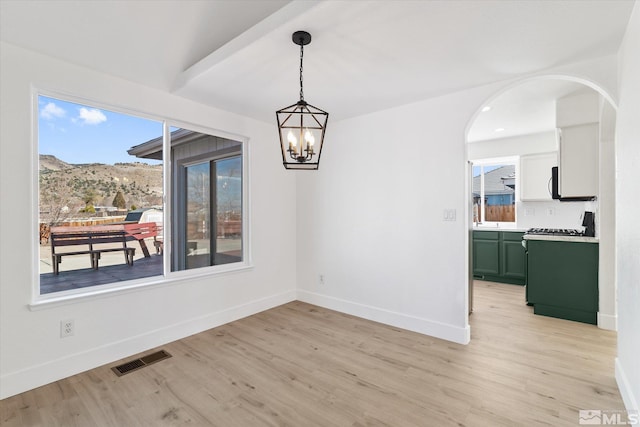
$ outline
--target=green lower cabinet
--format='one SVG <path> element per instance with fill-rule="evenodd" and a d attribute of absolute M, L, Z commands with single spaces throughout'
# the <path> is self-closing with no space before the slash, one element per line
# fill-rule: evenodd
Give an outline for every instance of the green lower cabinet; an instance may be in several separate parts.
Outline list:
<path fill-rule="evenodd" d="M 491 231 L 483 231 L 473 230 L 473 276 L 484 280 L 523 285 L 525 281 L 525 252 L 522 246 L 522 232 Z"/>
<path fill-rule="evenodd" d="M 523 282 L 519 284 L 524 284 L 525 276 L 525 251 L 522 245 L 522 233 L 503 233 L 503 239 L 501 242 L 501 257 L 500 261 L 501 269 L 501 275 L 506 278 L 511 278 Z"/>
<path fill-rule="evenodd" d="M 598 265 L 599 247 L 597 243 L 537 240 L 527 240 L 528 257 L 527 282 L 527 295 L 528 303 L 534 306 L 534 313 L 549 316 L 593 324 L 597 324 L 598 300 Z"/>
<path fill-rule="evenodd" d="M 476 232 L 474 232 L 473 245 L 473 269 L 474 275 L 484 275 L 497 276 L 500 274 L 499 255 L 500 244 L 499 243 L 499 236 L 498 232 L 482 232 L 481 237 L 476 237 Z"/>

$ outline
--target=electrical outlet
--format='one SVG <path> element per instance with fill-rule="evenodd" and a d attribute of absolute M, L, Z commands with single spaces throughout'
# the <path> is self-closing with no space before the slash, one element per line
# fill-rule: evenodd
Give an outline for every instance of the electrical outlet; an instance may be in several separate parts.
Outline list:
<path fill-rule="evenodd" d="M 63 338 L 71 336 L 73 336 L 75 331 L 75 326 L 74 321 L 75 320 L 72 319 L 68 320 L 64 320 L 60 322 L 60 337 Z"/>
<path fill-rule="evenodd" d="M 324 282 L 325 278 L 323 274 L 319 274 L 318 278 L 318 282 L 320 285 L 324 285 Z"/>

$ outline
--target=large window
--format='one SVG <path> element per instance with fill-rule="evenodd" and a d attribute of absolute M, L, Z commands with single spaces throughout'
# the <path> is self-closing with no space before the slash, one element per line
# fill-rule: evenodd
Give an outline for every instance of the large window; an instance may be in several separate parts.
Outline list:
<path fill-rule="evenodd" d="M 154 281 L 178 271 L 244 262 L 243 225 L 243 151 L 241 142 L 183 128 L 168 128 L 163 122 L 45 96 L 38 96 L 39 201 L 39 235 L 40 295 L 69 291 L 74 293 L 100 285 L 116 287 L 130 281 L 143 282 L 155 277 Z M 171 158 L 171 169 L 163 161 Z"/>
<path fill-rule="evenodd" d="M 474 163 L 473 168 L 473 209 L 474 223 L 478 224 L 495 223 L 515 223 L 516 167 L 514 162 L 501 162 L 497 163 L 478 164 Z"/>

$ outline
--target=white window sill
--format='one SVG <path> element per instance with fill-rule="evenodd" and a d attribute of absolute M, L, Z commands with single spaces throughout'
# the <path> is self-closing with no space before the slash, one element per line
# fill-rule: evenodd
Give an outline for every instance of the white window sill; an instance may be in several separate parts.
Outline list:
<path fill-rule="evenodd" d="M 102 298 L 166 286 L 170 286 L 205 277 L 213 278 L 225 275 L 249 271 L 253 269 L 253 265 L 242 263 L 238 265 L 227 265 L 215 267 L 173 272 L 167 276 L 159 276 L 123 282 L 114 283 L 59 292 L 37 296 L 28 306 L 31 311 L 36 311 L 75 303 L 79 303 Z"/>

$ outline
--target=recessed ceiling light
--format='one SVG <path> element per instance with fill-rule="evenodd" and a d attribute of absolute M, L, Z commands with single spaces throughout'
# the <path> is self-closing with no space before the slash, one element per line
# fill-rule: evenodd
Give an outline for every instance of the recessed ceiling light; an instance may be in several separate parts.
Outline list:
<path fill-rule="evenodd" d="M 481 111 L 482 112 L 486 112 L 490 111 L 492 107 L 490 106 L 486 106 L 482 108 Z"/>
<path fill-rule="evenodd" d="M 496 132 L 502 132 L 506 129 L 502 128 L 497 128 L 493 131 Z"/>

